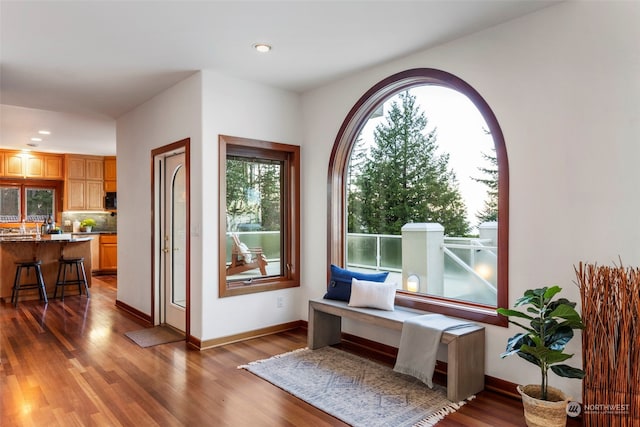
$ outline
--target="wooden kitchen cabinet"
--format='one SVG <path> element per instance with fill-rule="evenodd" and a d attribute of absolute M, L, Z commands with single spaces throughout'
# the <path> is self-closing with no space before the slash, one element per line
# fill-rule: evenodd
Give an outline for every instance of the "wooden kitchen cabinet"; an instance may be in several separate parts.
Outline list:
<path fill-rule="evenodd" d="M 108 156 L 104 158 L 104 192 L 117 192 L 117 177 L 116 156 Z"/>
<path fill-rule="evenodd" d="M 44 178 L 49 179 L 64 180 L 64 159 L 62 155 L 43 155 L 44 167 L 45 175 L 44 173 Z"/>
<path fill-rule="evenodd" d="M 86 169 L 85 165 L 86 163 L 84 157 L 80 156 L 74 156 L 68 155 L 66 157 L 66 161 L 67 179 L 78 180 L 86 180 Z"/>
<path fill-rule="evenodd" d="M 6 177 L 64 180 L 63 167 L 63 155 L 39 153 L 32 152 L 26 153 L 19 151 L 4 151 L 2 154 L 2 165 L 0 175 Z"/>
<path fill-rule="evenodd" d="M 92 238 L 91 243 L 91 272 L 100 270 L 100 246 L 99 235 L 91 235 Z M 79 235 L 85 237 L 85 235 Z"/>
<path fill-rule="evenodd" d="M 60 155 L 55 155 L 43 154 L 41 155 L 31 155 L 27 157 L 24 166 L 26 171 L 25 172 L 27 178 L 36 178 L 62 180 L 64 179 L 63 168 L 63 157 Z"/>
<path fill-rule="evenodd" d="M 66 162 L 67 178 L 65 182 L 65 210 L 102 210 L 104 207 L 104 158 L 99 156 L 66 155 Z"/>
<path fill-rule="evenodd" d="M 104 208 L 104 196 L 103 185 L 102 181 L 94 181 L 86 180 L 86 200 L 85 205 L 87 210 L 100 210 Z"/>
<path fill-rule="evenodd" d="M 117 270 L 117 235 L 113 234 L 100 234 L 100 271 L 110 271 Z"/>
<path fill-rule="evenodd" d="M 4 163 L 5 161 L 5 156 L 4 152 L 0 152 L 0 177 L 4 177 L 5 175 L 4 171 L 5 167 Z"/>
<path fill-rule="evenodd" d="M 5 152 L 5 171 L 4 176 L 9 177 L 15 177 L 24 178 L 25 175 L 23 169 L 23 158 L 20 152 Z"/>
<path fill-rule="evenodd" d="M 98 180 L 102 182 L 104 178 L 104 159 L 101 157 L 87 157 L 85 161 L 86 174 L 85 178 L 88 180 Z"/>
<path fill-rule="evenodd" d="M 65 206 L 66 210 L 86 210 L 86 180 L 77 180 L 67 179 L 65 183 Z"/>

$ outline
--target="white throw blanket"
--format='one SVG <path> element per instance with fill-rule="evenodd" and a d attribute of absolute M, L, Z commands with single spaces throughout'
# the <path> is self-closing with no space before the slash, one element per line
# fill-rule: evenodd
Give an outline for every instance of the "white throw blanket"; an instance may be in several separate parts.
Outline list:
<path fill-rule="evenodd" d="M 460 328 L 473 325 L 473 323 L 451 318 L 438 314 L 428 314 L 410 318 L 404 321 L 401 334 L 400 345 L 394 371 L 416 377 L 433 389 L 432 380 L 436 362 L 436 356 L 443 331 Z"/>

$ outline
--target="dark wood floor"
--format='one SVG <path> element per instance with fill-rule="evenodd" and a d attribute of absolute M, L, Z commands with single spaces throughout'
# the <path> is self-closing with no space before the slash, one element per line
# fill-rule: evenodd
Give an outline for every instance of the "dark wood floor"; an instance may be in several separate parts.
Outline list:
<path fill-rule="evenodd" d="M 250 340 L 203 351 L 188 350 L 182 342 L 142 349 L 124 336 L 125 332 L 142 328 L 135 321 L 115 308 L 115 278 L 110 276 L 94 277 L 90 300 L 78 296 L 66 297 L 64 302 L 52 299 L 47 306 L 37 301 L 21 302 L 17 309 L 6 303 L 0 304 L 0 426 L 235 426 L 341 426 L 345 424 L 236 366 L 306 346 L 305 330 L 298 330 Z M 519 400 L 484 391 L 457 412 L 448 416 L 439 426 L 525 426 Z"/>

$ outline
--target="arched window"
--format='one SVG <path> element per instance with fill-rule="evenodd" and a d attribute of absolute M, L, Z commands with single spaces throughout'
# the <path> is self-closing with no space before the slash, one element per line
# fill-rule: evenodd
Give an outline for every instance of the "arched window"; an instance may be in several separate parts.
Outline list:
<path fill-rule="evenodd" d="M 508 161 L 503 135 L 496 118 L 489 106 L 476 90 L 459 78 L 444 71 L 424 68 L 405 71 L 382 80 L 361 97 L 344 120 L 334 144 L 329 167 L 328 262 L 350 269 L 391 271 L 390 278 L 398 284 L 395 304 L 505 326 L 505 319 L 495 314 L 495 308 L 508 306 Z"/>

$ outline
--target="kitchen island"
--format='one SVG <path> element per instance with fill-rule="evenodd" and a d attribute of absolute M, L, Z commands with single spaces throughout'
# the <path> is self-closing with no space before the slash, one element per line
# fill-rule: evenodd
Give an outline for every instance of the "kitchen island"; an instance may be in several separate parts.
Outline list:
<path fill-rule="evenodd" d="M 4 235 L 0 238 L 0 297 L 4 302 L 10 303 L 13 284 L 15 277 L 16 268 L 15 261 L 39 259 L 42 261 L 42 272 L 48 297 L 52 298 L 55 288 L 58 269 L 58 259 L 63 255 L 67 257 L 83 257 L 86 271 L 88 285 L 91 286 L 91 245 L 92 237 L 72 237 L 43 235 L 39 241 L 32 235 L 22 235 L 18 236 Z M 20 292 L 20 300 L 33 299 L 39 299 L 38 290 L 30 290 Z M 73 295 L 74 291 L 70 286 L 65 293 L 70 292 L 66 295 Z"/>

